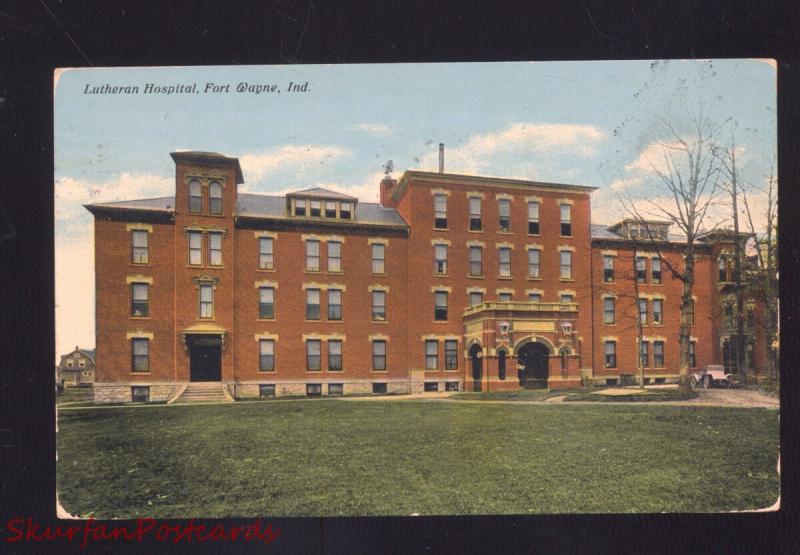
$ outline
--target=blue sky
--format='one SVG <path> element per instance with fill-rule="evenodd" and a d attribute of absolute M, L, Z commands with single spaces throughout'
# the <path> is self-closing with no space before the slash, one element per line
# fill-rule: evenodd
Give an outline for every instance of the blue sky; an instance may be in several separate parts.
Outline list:
<path fill-rule="evenodd" d="M 621 192 L 643 196 L 656 193 L 642 156 L 646 154 L 650 116 L 680 78 L 687 79 L 691 109 L 703 103 L 717 122 L 732 117 L 738 122 L 737 135 L 745 174 L 756 183 L 766 171 L 766 160 L 776 151 L 776 74 L 773 63 L 760 60 L 715 60 L 709 63 L 673 61 L 656 65 L 657 86 L 634 97 L 645 83 L 654 81 L 651 62 L 588 62 L 190 67 L 69 69 L 57 71 L 55 88 L 56 316 L 58 354 L 76 346 L 94 347 L 93 272 L 76 277 L 67 269 L 93 258 L 91 217 L 81 204 L 173 194 L 174 166 L 168 152 L 184 149 L 214 151 L 241 158 L 245 182 L 242 191 L 272 193 L 319 185 L 354 194 L 366 201 L 375 201 L 383 164 L 391 158 L 398 177 L 404 169 L 437 169 L 439 141 L 445 143 L 445 171 L 600 186 L 593 199 L 593 221 L 608 224 L 624 216 L 616 196 Z M 199 94 L 142 94 L 146 83 L 164 85 L 197 83 Z M 107 85 L 139 85 L 139 95 L 83 94 L 86 87 Z M 277 85 L 281 93 L 236 93 L 238 83 Z M 231 84 L 229 93 L 203 93 L 206 83 Z M 308 92 L 287 92 L 288 83 L 308 83 Z M 626 119 L 630 122 L 620 139 L 613 130 Z M 704 65 L 707 78 L 698 78 L 699 66 Z"/>

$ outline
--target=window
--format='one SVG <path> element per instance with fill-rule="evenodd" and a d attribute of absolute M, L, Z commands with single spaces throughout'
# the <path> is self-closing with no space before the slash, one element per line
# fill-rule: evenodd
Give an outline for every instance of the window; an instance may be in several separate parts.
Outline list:
<path fill-rule="evenodd" d="M 442 275 L 447 273 L 447 244 L 434 244 L 434 273 Z"/>
<path fill-rule="evenodd" d="M 689 346 L 689 364 L 691 368 L 697 368 L 696 355 L 696 341 L 690 341 Z"/>
<path fill-rule="evenodd" d="M 148 254 L 148 232 L 143 230 L 132 230 L 132 262 L 135 264 L 147 264 L 149 260 Z"/>
<path fill-rule="evenodd" d="M 560 204 L 560 236 L 572 236 L 571 217 L 571 205 L 567 204 Z"/>
<path fill-rule="evenodd" d="M 607 297 L 603 299 L 603 320 L 604 324 L 615 324 L 615 299 L 611 297 Z"/>
<path fill-rule="evenodd" d="M 387 384 L 384 382 L 374 382 L 372 385 L 372 393 L 375 394 L 386 394 L 387 392 Z"/>
<path fill-rule="evenodd" d="M 196 180 L 192 180 L 189 184 L 189 213 L 198 213 L 202 212 L 202 190 L 200 182 Z"/>
<path fill-rule="evenodd" d="M 653 324 L 662 324 L 663 299 L 653 299 L 652 303 L 653 305 Z"/>
<path fill-rule="evenodd" d="M 375 243 L 371 245 L 372 255 L 372 274 L 385 274 L 385 244 Z"/>
<path fill-rule="evenodd" d="M 661 259 L 657 257 L 653 257 L 651 261 L 651 269 L 652 283 L 656 284 L 660 284 L 662 282 Z"/>
<path fill-rule="evenodd" d="M 318 200 L 310 200 L 310 206 L 309 215 L 313 217 L 321 217 L 321 202 Z"/>
<path fill-rule="evenodd" d="M 134 386 L 131 388 L 132 398 L 132 402 L 137 402 L 148 403 L 150 394 L 150 386 Z"/>
<path fill-rule="evenodd" d="M 647 324 L 648 307 L 648 303 L 647 299 L 638 299 L 638 305 L 639 319 L 641 324 L 643 325 Z"/>
<path fill-rule="evenodd" d="M 454 370 L 458 368 L 458 342 L 455 340 L 445 340 L 444 344 L 445 366 L 445 370 Z"/>
<path fill-rule="evenodd" d="M 569 294 L 562 294 L 560 297 L 560 302 L 563 304 L 567 304 L 572 303 L 574 298 L 573 295 Z"/>
<path fill-rule="evenodd" d="M 341 242 L 335 241 L 329 241 L 327 244 L 327 268 L 328 272 L 342 272 L 341 259 Z"/>
<path fill-rule="evenodd" d="M 447 291 L 436 291 L 434 294 L 435 300 L 434 321 L 447 321 L 448 316 L 447 311 Z"/>
<path fill-rule="evenodd" d="M 295 216 L 306 216 L 306 200 L 302 199 L 297 199 L 295 202 Z"/>
<path fill-rule="evenodd" d="M 214 181 L 209 186 L 209 213 L 213 215 L 222 215 L 222 185 L 218 182 Z"/>
<path fill-rule="evenodd" d="M 482 276 L 482 247 L 478 246 L 469 246 L 469 252 L 470 276 Z"/>
<path fill-rule="evenodd" d="M 563 371 L 567 370 L 568 365 L 568 361 L 569 351 L 567 347 L 563 347 L 559 352 L 560 358 L 560 369 Z"/>
<path fill-rule="evenodd" d="M 320 242 L 317 240 L 306 240 L 306 270 L 317 272 L 320 270 Z"/>
<path fill-rule="evenodd" d="M 447 198 L 445 194 L 438 193 L 434 195 L 434 209 L 435 213 L 434 224 L 434 228 L 441 229 L 447 229 Z"/>
<path fill-rule="evenodd" d="M 334 396 L 339 395 L 343 395 L 343 383 L 328 383 L 328 395 L 332 395 Z"/>
<path fill-rule="evenodd" d="M 342 202 L 340 205 L 340 219 L 351 219 L 352 213 L 351 202 Z"/>
<path fill-rule="evenodd" d="M 613 266 L 614 262 L 614 256 L 603 256 L 603 282 L 614 282 L 614 270 Z"/>
<path fill-rule="evenodd" d="M 483 301 L 483 296 L 482 292 L 474 292 L 474 291 L 469 293 L 469 306 L 475 306 L 481 304 Z"/>
<path fill-rule="evenodd" d="M 342 341 L 338 340 L 328 340 L 328 371 L 342 371 Z"/>
<path fill-rule="evenodd" d="M 572 279 L 572 251 L 560 251 L 560 279 Z"/>
<path fill-rule="evenodd" d="M 306 320 L 320 320 L 320 289 L 306 289 Z"/>
<path fill-rule="evenodd" d="M 222 266 L 223 262 L 222 259 L 222 233 L 213 232 L 208 234 L 209 242 L 209 265 L 216 266 Z"/>
<path fill-rule="evenodd" d="M 499 220 L 498 225 L 501 232 L 511 232 L 511 201 L 508 199 L 500 199 L 498 202 L 498 210 Z"/>
<path fill-rule="evenodd" d="M 149 338 L 132 338 L 132 371 L 137 372 L 149 372 Z"/>
<path fill-rule="evenodd" d="M 192 231 L 188 233 L 189 243 L 189 265 L 202 265 L 202 236 L 201 232 Z"/>
<path fill-rule="evenodd" d="M 728 282 L 727 275 L 727 264 L 725 258 L 720 258 L 718 264 L 718 268 L 719 272 L 718 279 L 719 282 Z"/>
<path fill-rule="evenodd" d="M 438 392 L 438 382 L 425 382 L 424 385 L 424 391 L 427 392 Z"/>
<path fill-rule="evenodd" d="M 199 306 L 199 318 L 213 318 L 213 286 L 210 284 L 201 284 L 199 287 L 199 297 L 200 301 Z"/>
<path fill-rule="evenodd" d="M 605 355 L 604 360 L 605 364 L 605 368 L 616 368 L 616 341 L 605 341 L 604 346 L 604 353 Z"/>
<path fill-rule="evenodd" d="M 325 201 L 325 218 L 336 218 L 336 203 L 333 201 Z"/>
<path fill-rule="evenodd" d="M 477 197 L 469 197 L 469 204 L 470 214 L 469 227 L 470 231 L 482 231 L 481 203 L 481 199 Z"/>
<path fill-rule="evenodd" d="M 640 341 L 640 364 L 643 369 L 649 367 L 649 343 L 646 341 Z"/>
<path fill-rule="evenodd" d="M 342 291 L 338 289 L 328 289 L 328 320 L 332 320 L 337 321 L 342 320 Z"/>
<path fill-rule="evenodd" d="M 446 391 L 451 392 L 455 392 L 459 391 L 459 382 L 449 381 L 450 382 L 445 382 Z"/>
<path fill-rule="evenodd" d="M 538 279 L 540 276 L 540 265 L 541 251 L 538 249 L 528 249 L 528 278 Z"/>
<path fill-rule="evenodd" d="M 145 317 L 149 316 L 149 285 L 145 283 L 132 283 L 132 291 L 131 314 L 134 317 Z"/>
<path fill-rule="evenodd" d="M 528 201 L 528 234 L 535 235 L 540 234 L 539 215 L 539 201 Z"/>
<path fill-rule="evenodd" d="M 270 287 L 259 287 L 259 319 L 274 319 L 274 288 Z"/>
<path fill-rule="evenodd" d="M 500 292 L 498 296 L 498 301 L 501 302 L 511 302 L 512 300 L 512 294 L 509 292 Z"/>
<path fill-rule="evenodd" d="M 274 262 L 273 247 L 274 249 L 273 239 L 269 237 L 261 237 L 259 240 L 259 268 L 271 270 L 274 268 Z"/>
<path fill-rule="evenodd" d="M 307 396 L 321 396 L 322 390 L 322 384 L 306 384 L 306 392 Z"/>
<path fill-rule="evenodd" d="M 387 342 L 384 340 L 376 340 L 372 342 L 372 369 L 376 371 L 386 371 L 386 348 Z"/>
<path fill-rule="evenodd" d="M 641 283 L 646 283 L 646 258 L 637 256 L 635 266 L 636 270 L 635 275 L 636 282 Z"/>
<path fill-rule="evenodd" d="M 270 339 L 261 339 L 259 342 L 259 371 L 274 371 L 274 340 Z"/>
<path fill-rule="evenodd" d="M 734 318 L 734 305 L 731 301 L 724 304 L 724 316 L 725 326 L 730 328 L 734 327 L 735 323 Z"/>
<path fill-rule="evenodd" d="M 259 384 L 259 394 L 260 398 L 271 398 L 275 397 L 275 384 Z"/>
<path fill-rule="evenodd" d="M 690 325 L 694 325 L 695 321 L 695 302 L 693 299 L 690 304 L 689 311 L 689 321 Z"/>
<path fill-rule="evenodd" d="M 307 370 L 312 371 L 319 371 L 321 368 L 321 340 L 307 340 L 306 344 L 307 356 Z"/>
<path fill-rule="evenodd" d="M 428 370 L 434 370 L 438 369 L 438 340 L 425 340 L 425 368 Z"/>
<path fill-rule="evenodd" d="M 755 310 L 753 306 L 747 306 L 746 309 L 746 328 L 753 328 L 755 325 Z"/>
<path fill-rule="evenodd" d="M 498 377 L 501 381 L 506 379 L 506 351 L 501 349 L 498 353 Z"/>
<path fill-rule="evenodd" d="M 511 277 L 511 249 L 507 247 L 502 247 L 498 249 L 499 261 L 499 277 Z"/>
<path fill-rule="evenodd" d="M 387 317 L 386 312 L 386 291 L 372 291 L 372 321 L 386 321 Z"/>
<path fill-rule="evenodd" d="M 664 368 L 664 341 L 653 341 L 653 366 L 656 368 Z"/>
<path fill-rule="evenodd" d="M 540 303 L 543 296 L 539 293 L 529 293 L 528 296 L 528 301 L 531 302 Z"/>

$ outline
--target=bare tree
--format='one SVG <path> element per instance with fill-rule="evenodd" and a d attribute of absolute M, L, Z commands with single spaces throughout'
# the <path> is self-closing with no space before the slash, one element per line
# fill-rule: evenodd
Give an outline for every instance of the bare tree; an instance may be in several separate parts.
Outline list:
<path fill-rule="evenodd" d="M 750 185 L 749 188 L 758 190 L 766 194 L 766 205 L 763 215 L 765 226 L 764 234 L 759 238 L 747 195 L 748 189 L 743 187 L 742 196 L 748 228 L 755 240 L 757 269 L 752 283 L 753 290 L 759 293 L 764 307 L 764 320 L 762 328 L 762 344 L 767 376 L 774 381 L 778 378 L 777 365 L 778 315 L 778 256 L 777 211 L 778 204 L 777 191 L 777 180 L 775 176 L 775 159 L 774 154 L 770 160 L 768 175 L 765 178 L 765 184 L 763 188 Z"/>
<path fill-rule="evenodd" d="M 648 223 L 655 216 L 670 223 L 684 236 L 686 242 L 682 245 L 683 267 L 673 264 L 665 257 L 661 257 L 670 274 L 682 283 L 681 303 L 679 383 L 680 390 L 686 391 L 690 388 L 689 379 L 690 345 L 693 305 L 692 299 L 695 280 L 695 264 L 698 256 L 697 241 L 714 228 L 707 220 L 709 209 L 713 206 L 720 191 L 719 186 L 720 167 L 718 158 L 714 154 L 714 149 L 723 126 L 715 124 L 701 105 L 696 113 L 689 112 L 682 118 L 674 117 L 671 111 L 653 115 L 653 126 L 646 149 L 651 155 L 648 160 L 650 172 L 665 193 L 663 198 L 655 200 L 651 196 L 639 200 L 623 196 L 623 205 L 639 224 L 644 238 L 656 248 L 664 239 Z"/>

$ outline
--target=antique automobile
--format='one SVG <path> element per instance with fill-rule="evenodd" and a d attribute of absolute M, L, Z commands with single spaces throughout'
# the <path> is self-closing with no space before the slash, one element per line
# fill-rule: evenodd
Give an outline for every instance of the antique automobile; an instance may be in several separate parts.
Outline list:
<path fill-rule="evenodd" d="M 733 375 L 726 373 L 723 365 L 708 365 L 701 371 L 690 374 L 690 383 L 692 387 L 696 387 L 701 386 L 705 388 L 713 387 L 730 388 L 733 382 Z"/>

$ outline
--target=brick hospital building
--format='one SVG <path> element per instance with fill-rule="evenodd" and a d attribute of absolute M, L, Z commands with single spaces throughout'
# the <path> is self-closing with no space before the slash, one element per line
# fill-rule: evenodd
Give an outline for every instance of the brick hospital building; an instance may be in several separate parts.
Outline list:
<path fill-rule="evenodd" d="M 637 373 L 640 356 L 647 382 L 675 381 L 678 375 L 681 284 L 666 268 L 681 263 L 681 239 L 669 234 L 668 223 L 623 221 L 611 227 L 591 224 L 591 187 L 408 170 L 397 180 L 386 178 L 380 183 L 380 203 L 367 203 L 326 189 L 309 189 L 278 196 L 238 193 L 244 178 L 237 159 L 206 152 L 176 152 L 175 196 L 87 205 L 95 220 L 96 317 L 95 400 L 103 402 L 302 395 L 372 394 L 462 390 L 491 390 L 615 383 Z M 706 238 L 698 248 L 691 348 L 692 367 L 731 360 L 730 298 L 726 288 L 735 236 L 720 233 Z M 748 353 L 757 352 L 755 307 L 748 304 Z M 657 242 L 639 240 L 644 235 L 657 235 Z"/>

